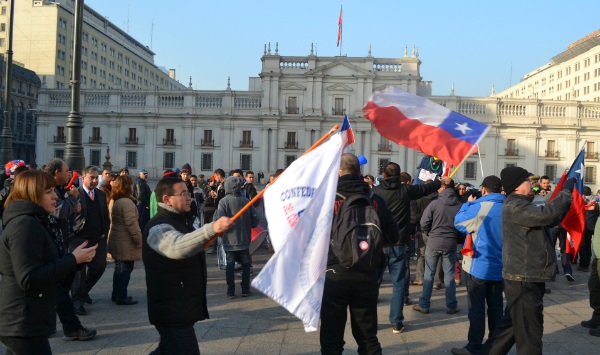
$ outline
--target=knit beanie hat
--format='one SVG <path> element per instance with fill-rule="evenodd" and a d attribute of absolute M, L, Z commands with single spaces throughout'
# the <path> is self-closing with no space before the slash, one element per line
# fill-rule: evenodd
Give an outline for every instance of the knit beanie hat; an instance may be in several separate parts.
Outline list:
<path fill-rule="evenodd" d="M 502 185 L 507 196 L 514 191 L 522 183 L 529 178 L 529 172 L 521 167 L 506 167 L 501 172 L 501 179 Z"/>
<path fill-rule="evenodd" d="M 191 165 L 188 163 L 187 163 L 183 165 L 181 169 L 182 172 L 187 171 L 190 175 L 192 171 Z"/>

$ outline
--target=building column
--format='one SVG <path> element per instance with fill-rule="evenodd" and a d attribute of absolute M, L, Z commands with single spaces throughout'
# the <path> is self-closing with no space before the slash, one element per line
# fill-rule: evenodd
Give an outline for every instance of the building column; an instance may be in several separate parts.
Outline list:
<path fill-rule="evenodd" d="M 269 145 L 269 172 L 273 172 L 277 169 L 278 151 L 278 128 L 270 128 Z"/>

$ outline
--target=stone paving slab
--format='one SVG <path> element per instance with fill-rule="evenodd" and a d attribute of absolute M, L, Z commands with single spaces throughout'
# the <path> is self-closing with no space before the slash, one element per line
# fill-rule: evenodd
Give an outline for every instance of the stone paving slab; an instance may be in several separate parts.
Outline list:
<path fill-rule="evenodd" d="M 319 332 L 305 333 L 301 322 L 273 301 L 256 290 L 247 298 L 238 297 L 232 300 L 225 297 L 226 284 L 224 272 L 216 266 L 216 255 L 208 255 L 208 287 L 207 291 L 210 319 L 196 324 L 195 328 L 202 354 L 319 354 Z M 57 325 L 58 332 L 49 339 L 54 354 L 89 355 L 125 354 L 129 355 L 146 354 L 156 348 L 159 339 L 158 332 L 148 323 L 145 290 L 145 276 L 142 262 L 136 262 L 129 288 L 129 294 L 140 303 L 132 306 L 118 306 L 110 301 L 114 265 L 109 263 L 107 270 L 90 295 L 95 303 L 86 306 L 89 315 L 81 317 L 82 324 L 97 329 L 98 335 L 94 340 L 86 342 L 63 341 L 61 324 Z M 445 313 L 444 290 L 434 290 L 430 314 L 421 314 L 405 306 L 405 332 L 394 335 L 388 322 L 388 311 L 392 290 L 387 273 L 380 291 L 378 307 L 379 331 L 378 336 L 383 348 L 383 352 L 389 354 L 449 354 L 451 348 L 465 346 L 468 328 L 466 290 L 464 285 L 457 287 L 457 296 L 461 312 L 452 316 Z M 589 274 L 574 270 L 575 282 L 570 283 L 561 275 L 557 275 L 557 282 L 547 284 L 553 291 L 544 298 L 545 311 L 544 354 L 596 354 L 600 345 L 600 337 L 589 336 L 587 329 L 580 326 L 581 320 L 589 319 L 591 315 L 588 299 L 587 278 Z M 271 255 L 265 249 L 261 249 L 253 256 L 255 273 L 257 273 Z M 356 345 L 348 322 L 345 335 L 346 353 L 356 353 Z M 416 301 L 421 292 L 421 286 L 410 286 L 410 299 Z M 0 344 L 0 355 L 6 353 Z M 509 354 L 516 354 L 514 347 Z M 414 278 L 414 261 L 412 266 Z"/>

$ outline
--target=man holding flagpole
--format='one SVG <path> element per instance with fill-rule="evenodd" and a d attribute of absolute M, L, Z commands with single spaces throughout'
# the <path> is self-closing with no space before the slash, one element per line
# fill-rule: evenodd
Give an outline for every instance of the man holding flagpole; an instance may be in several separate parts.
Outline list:
<path fill-rule="evenodd" d="M 572 194 L 576 181 L 575 177 L 568 179 L 554 199 L 543 206 L 537 206 L 532 203 L 534 197 L 528 171 L 520 167 L 506 167 L 501 172 L 501 183 L 507 196 L 502 209 L 503 228 L 502 233 L 502 254 L 504 290 L 507 305 L 503 317 L 484 345 L 483 354 L 507 354 L 516 343 L 517 354 L 542 354 L 543 318 L 543 299 L 546 282 L 555 280 L 556 259 L 554 246 L 549 235 L 544 230 L 546 226 L 558 224 L 568 212 L 572 201 Z"/>
<path fill-rule="evenodd" d="M 376 271 L 364 272 L 342 266 L 330 247 L 328 256 L 321 312 L 321 318 L 320 341 L 322 354 L 342 354 L 344 345 L 344 333 L 348 309 L 350 309 L 352 332 L 357 343 L 359 354 L 382 354 L 381 346 L 377 337 L 377 301 L 379 293 Z M 399 243 L 399 230 L 390 211 L 379 196 L 372 194 L 370 187 L 361 177 L 360 164 L 357 157 L 351 153 L 342 154 L 337 188 L 336 207 L 344 200 L 354 195 L 364 195 L 371 199 L 376 209 L 381 225 L 381 231 L 386 240 L 390 243 Z"/>

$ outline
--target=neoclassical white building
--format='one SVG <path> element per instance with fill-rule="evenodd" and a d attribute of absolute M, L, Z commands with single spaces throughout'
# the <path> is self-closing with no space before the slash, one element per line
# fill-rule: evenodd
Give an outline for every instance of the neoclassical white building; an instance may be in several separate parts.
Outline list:
<path fill-rule="evenodd" d="M 456 111 L 492 126 L 486 137 L 480 145 L 481 155 L 470 156 L 456 176 L 456 180 L 479 184 L 485 176 L 499 173 L 502 168 L 511 165 L 521 166 L 535 173 L 556 178 L 569 165 L 582 145 L 587 147 L 586 184 L 597 189 L 598 149 L 600 126 L 600 103 L 589 102 L 489 97 L 431 96 L 431 82 L 424 81 L 420 73 L 420 59 L 415 51 L 400 58 L 374 58 L 370 52 L 364 57 L 317 57 L 312 52 L 307 56 L 281 56 L 277 47 L 273 51 L 265 46 L 260 76 L 249 80 L 249 91 L 222 90 L 218 91 L 158 91 L 82 90 L 81 101 L 85 127 L 83 132 L 86 163 L 102 165 L 108 147 L 114 168 L 128 167 L 133 175 L 141 168 L 148 169 L 152 177 L 159 177 L 164 170 L 190 163 L 195 173 L 209 175 L 217 168 L 228 170 L 236 168 L 269 174 L 287 166 L 337 123 L 341 124 L 344 114 L 348 115 L 356 136 L 354 152 L 366 156 L 368 161 L 362 172 L 376 175 L 388 161 L 398 162 L 404 170 L 413 174 L 423 154 L 390 142 L 382 137 L 362 115 L 362 108 L 373 91 L 388 85 L 395 85 L 409 92 L 423 96 Z M 41 164 L 64 153 L 64 129 L 70 101 L 70 91 L 46 89 L 40 92 L 38 108 L 37 163 Z"/>
<path fill-rule="evenodd" d="M 503 98 L 517 98 L 551 100 L 571 100 L 600 102 L 600 29 L 573 43 L 564 51 L 550 59 L 549 63 L 526 74 L 520 82 L 492 96 Z"/>

